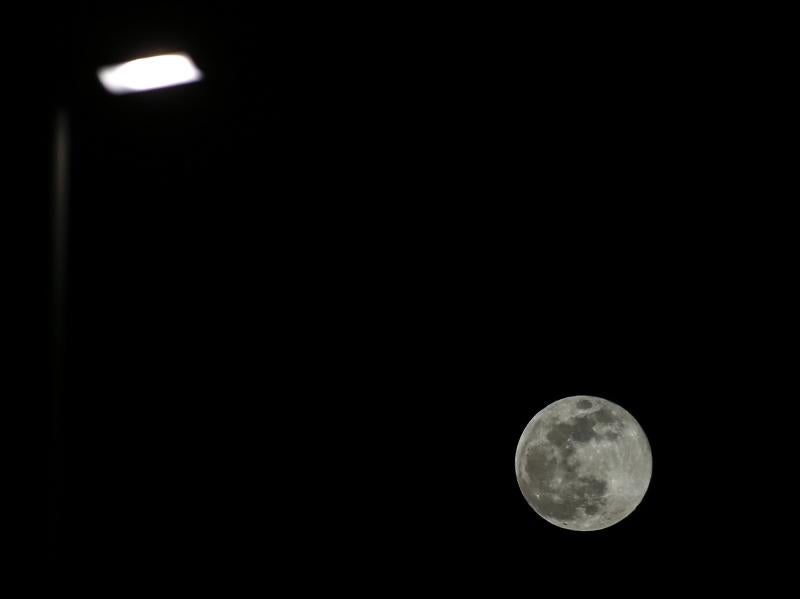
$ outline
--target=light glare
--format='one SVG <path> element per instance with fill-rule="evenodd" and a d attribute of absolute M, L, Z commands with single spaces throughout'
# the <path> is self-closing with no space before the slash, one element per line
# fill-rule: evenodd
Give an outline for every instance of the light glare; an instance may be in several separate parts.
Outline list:
<path fill-rule="evenodd" d="M 169 54 L 139 59 L 98 69 L 98 77 L 106 90 L 114 94 L 123 94 L 151 90 L 194 82 L 201 80 L 204 76 L 187 54 Z"/>

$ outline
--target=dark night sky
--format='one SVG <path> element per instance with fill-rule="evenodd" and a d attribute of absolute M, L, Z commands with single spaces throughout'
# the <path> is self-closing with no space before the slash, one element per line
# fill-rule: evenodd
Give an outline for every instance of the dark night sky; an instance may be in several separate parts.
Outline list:
<path fill-rule="evenodd" d="M 547 588 L 601 588 L 624 596 L 642 581 L 669 591 L 691 576 L 698 591 L 715 589 L 735 571 L 756 581 L 782 559 L 755 549 L 769 545 L 758 522 L 775 520 L 766 503 L 776 462 L 759 451 L 778 444 L 747 404 L 786 394 L 790 356 L 779 351 L 771 336 L 787 324 L 786 241 L 777 220 L 727 199 L 766 188 L 768 178 L 738 164 L 751 131 L 730 102 L 732 69 L 711 57 L 705 62 L 656 28 L 598 27 L 592 15 L 374 12 L 215 8 L 100 9 L 86 4 L 53 26 L 63 76 L 50 104 L 69 105 L 73 132 L 69 316 L 62 455 L 65 465 L 57 560 L 62 567 L 91 563 L 108 573 L 121 568 L 271 579 L 279 572 L 299 587 L 344 585 L 382 595 L 388 589 L 474 590 L 495 596 Z M 651 490 L 633 516 L 605 532 L 583 534 L 564 532 L 535 517 L 517 488 L 511 462 L 520 432 L 545 404 L 572 394 L 600 395 L 629 409 L 649 435 L 655 458 Z M 200 84 L 123 97 L 107 96 L 93 77 L 97 67 L 161 50 L 187 50 L 207 76 Z"/>

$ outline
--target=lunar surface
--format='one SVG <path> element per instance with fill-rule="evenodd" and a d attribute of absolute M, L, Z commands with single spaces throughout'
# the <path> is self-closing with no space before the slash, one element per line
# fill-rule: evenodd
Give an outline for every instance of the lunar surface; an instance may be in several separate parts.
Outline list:
<path fill-rule="evenodd" d="M 524 430 L 518 444 L 515 459 L 516 476 L 523 495 L 535 512 L 549 522 L 563 528 L 579 531 L 592 531 L 606 528 L 624 519 L 639 505 L 648 488 L 652 471 L 652 456 L 649 442 L 642 428 L 629 412 L 618 405 L 602 398 L 587 396 L 572 396 L 552 403 L 535 415 Z"/>

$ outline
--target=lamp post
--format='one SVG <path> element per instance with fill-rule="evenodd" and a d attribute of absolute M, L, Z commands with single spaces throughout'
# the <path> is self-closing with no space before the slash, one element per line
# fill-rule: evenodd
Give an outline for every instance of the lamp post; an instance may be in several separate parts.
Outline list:
<path fill-rule="evenodd" d="M 57 552 L 64 482 L 64 468 L 63 459 L 64 439 L 62 415 L 65 383 L 66 315 L 68 275 L 68 263 L 70 151 L 70 121 L 68 107 L 62 106 L 57 109 L 53 126 L 53 163 L 51 213 L 51 254 L 52 281 L 51 285 L 52 361 L 52 385 L 50 419 L 50 448 L 49 465 L 51 486 L 49 512 L 49 542 L 51 553 Z M 142 58 L 119 64 L 100 68 L 97 72 L 98 80 L 109 93 L 118 95 L 142 92 L 201 81 L 204 76 L 187 54 L 175 53 Z"/>

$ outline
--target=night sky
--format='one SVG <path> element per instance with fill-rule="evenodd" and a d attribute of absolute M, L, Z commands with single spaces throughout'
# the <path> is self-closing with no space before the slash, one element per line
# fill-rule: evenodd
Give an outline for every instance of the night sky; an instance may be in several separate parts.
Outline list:
<path fill-rule="evenodd" d="M 65 364 L 58 442 L 51 451 L 50 553 L 56 569 L 92 568 L 118 583 L 132 573 L 271 588 L 282 577 L 298 591 L 350 589 L 371 594 L 473 591 L 486 598 L 547 592 L 631 595 L 644 585 L 662 590 L 712 592 L 738 576 L 767 585 L 786 558 L 766 538 L 788 512 L 779 461 L 780 397 L 791 396 L 792 355 L 776 342 L 790 325 L 790 223 L 764 204 L 772 180 L 746 152 L 757 129 L 742 121 L 742 59 L 728 62 L 687 50 L 685 39 L 704 40 L 702 28 L 677 38 L 653 24 L 625 27 L 621 15 L 562 14 L 492 10 L 246 8 L 228 4 L 109 8 L 85 4 L 41 30 L 57 57 L 58 76 L 45 87 L 29 155 L 41 159 L 36 191 L 46 219 L 50 123 L 57 107 L 67 108 L 71 127 L 70 229 Z M 630 517 L 603 532 L 575 533 L 550 526 L 526 505 L 511 465 L 519 435 L 532 416 L 550 402 L 577 393 L 604 397 L 630 410 L 649 436 L 653 452 L 653 482 L 643 502 Z M 126 96 L 106 94 L 94 76 L 98 67 L 168 51 L 187 51 L 206 75 L 201 83 Z"/>

